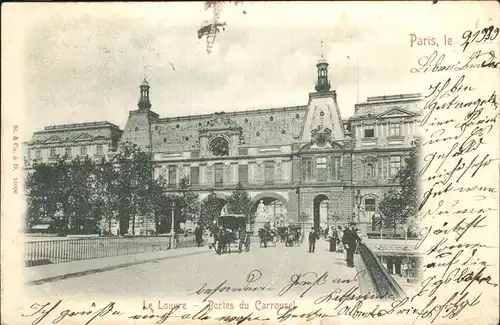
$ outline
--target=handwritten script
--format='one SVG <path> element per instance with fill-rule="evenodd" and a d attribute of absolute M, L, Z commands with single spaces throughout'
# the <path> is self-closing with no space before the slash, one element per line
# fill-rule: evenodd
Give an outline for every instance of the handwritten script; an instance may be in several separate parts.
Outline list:
<path fill-rule="evenodd" d="M 498 227 L 498 133 L 498 89 L 493 81 L 498 74 L 499 60 L 493 42 L 498 35 L 498 27 L 491 26 L 475 31 L 471 29 L 463 32 L 461 45 L 457 47 L 458 57 L 448 58 L 448 53 L 434 51 L 420 58 L 409 72 L 423 75 L 431 82 L 425 94 L 421 124 L 421 165 L 419 171 L 423 187 L 419 211 L 422 226 L 417 248 L 421 248 L 425 258 L 424 275 L 418 293 L 406 300 L 395 303 L 394 308 L 399 309 L 400 305 L 409 306 L 408 313 L 428 318 L 433 322 L 439 318 L 452 318 L 465 309 L 486 303 L 489 295 L 498 290 L 498 278 L 493 263 L 488 262 L 488 256 L 495 256 L 498 248 L 486 233 Z M 427 307 L 417 307 L 417 301 Z"/>

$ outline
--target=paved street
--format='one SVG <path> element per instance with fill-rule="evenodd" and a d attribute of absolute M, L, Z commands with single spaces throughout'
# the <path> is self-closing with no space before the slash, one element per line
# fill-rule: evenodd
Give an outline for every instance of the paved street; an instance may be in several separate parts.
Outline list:
<path fill-rule="evenodd" d="M 198 290 L 206 283 L 206 289 L 215 288 L 226 280 L 225 286 L 242 289 L 247 283 L 247 274 L 256 269 L 262 273 L 262 278 L 248 285 L 254 287 L 272 287 L 272 291 L 254 293 L 230 292 L 214 294 L 211 299 L 235 299 L 242 296 L 257 295 L 263 299 L 272 297 L 276 300 L 277 293 L 290 283 L 291 275 L 314 271 L 318 274 L 306 274 L 302 280 L 311 282 L 327 272 L 326 283 L 314 286 L 304 297 L 316 298 L 329 293 L 336 289 L 340 289 L 344 292 L 357 285 L 355 278 L 356 268 L 347 268 L 342 254 L 328 252 L 328 244 L 323 240 L 318 240 L 315 254 L 308 253 L 306 243 L 300 247 L 287 247 L 278 242 L 276 247 L 261 248 L 253 244 L 249 252 L 238 253 L 236 248 L 231 254 L 217 255 L 206 247 L 184 249 L 195 252 L 203 249 L 206 253 L 189 256 L 183 256 L 87 275 L 29 287 L 29 291 L 50 296 L 71 297 L 75 299 L 93 297 L 97 298 L 103 295 L 117 297 L 136 297 L 140 299 L 164 299 L 168 297 L 183 297 Z M 282 301 L 297 299 L 310 285 L 292 286 L 292 288 L 281 296 Z M 336 283 L 335 279 L 346 280 L 350 283 Z"/>

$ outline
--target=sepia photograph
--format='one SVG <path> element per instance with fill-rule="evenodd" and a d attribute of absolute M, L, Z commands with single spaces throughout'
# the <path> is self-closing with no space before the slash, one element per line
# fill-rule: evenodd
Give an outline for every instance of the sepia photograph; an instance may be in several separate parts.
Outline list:
<path fill-rule="evenodd" d="M 7 100 L 20 100 L 22 107 L 2 105 L 2 136 L 8 131 L 7 155 L 2 151 L 2 175 L 9 193 L 2 195 L 2 288 L 6 286 L 6 276 L 17 277 L 2 295 L 18 290 L 23 293 L 12 308 L 1 307 L 4 324 L 153 324 L 174 323 L 335 324 L 339 322 L 395 324 L 459 324 L 473 320 L 480 325 L 498 322 L 498 238 L 498 84 L 498 18 L 493 15 L 495 4 L 468 4 L 478 19 L 459 16 L 422 26 L 425 17 L 444 18 L 452 3 L 363 3 L 351 2 L 273 3 L 202 1 L 166 3 L 51 4 L 2 7 L 11 24 L 24 8 L 30 21 L 7 39 L 23 50 L 14 58 L 14 48 L 2 53 L 19 64 L 18 77 L 5 91 Z M 2 85 L 14 72 L 2 73 Z M 484 322 L 478 321 L 476 310 L 482 310 Z"/>

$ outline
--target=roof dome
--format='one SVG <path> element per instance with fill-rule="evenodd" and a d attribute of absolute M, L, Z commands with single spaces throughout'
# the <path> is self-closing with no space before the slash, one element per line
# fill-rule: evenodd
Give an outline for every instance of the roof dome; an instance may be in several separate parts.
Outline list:
<path fill-rule="evenodd" d="M 141 84 L 141 86 L 148 86 L 149 88 L 149 84 L 146 79 L 147 78 L 144 78 Z"/>

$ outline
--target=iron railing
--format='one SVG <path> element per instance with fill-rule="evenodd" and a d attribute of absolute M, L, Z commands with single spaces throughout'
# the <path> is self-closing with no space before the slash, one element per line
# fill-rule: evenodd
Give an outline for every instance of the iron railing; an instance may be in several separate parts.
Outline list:
<path fill-rule="evenodd" d="M 159 251 L 175 248 L 193 247 L 197 245 L 194 240 L 194 236 L 179 236 L 172 241 L 170 235 L 164 236 L 141 236 L 119 237 L 100 237 L 71 239 L 63 238 L 55 240 L 47 240 L 31 241 L 25 242 L 25 266 L 34 266 L 48 264 L 69 262 L 74 261 L 126 255 Z"/>
<path fill-rule="evenodd" d="M 379 297 L 390 298 L 402 298 L 406 296 L 405 292 L 389 273 L 388 271 L 374 253 L 362 242 L 358 242 L 357 250 L 365 266 L 371 281 L 371 283 Z"/>

